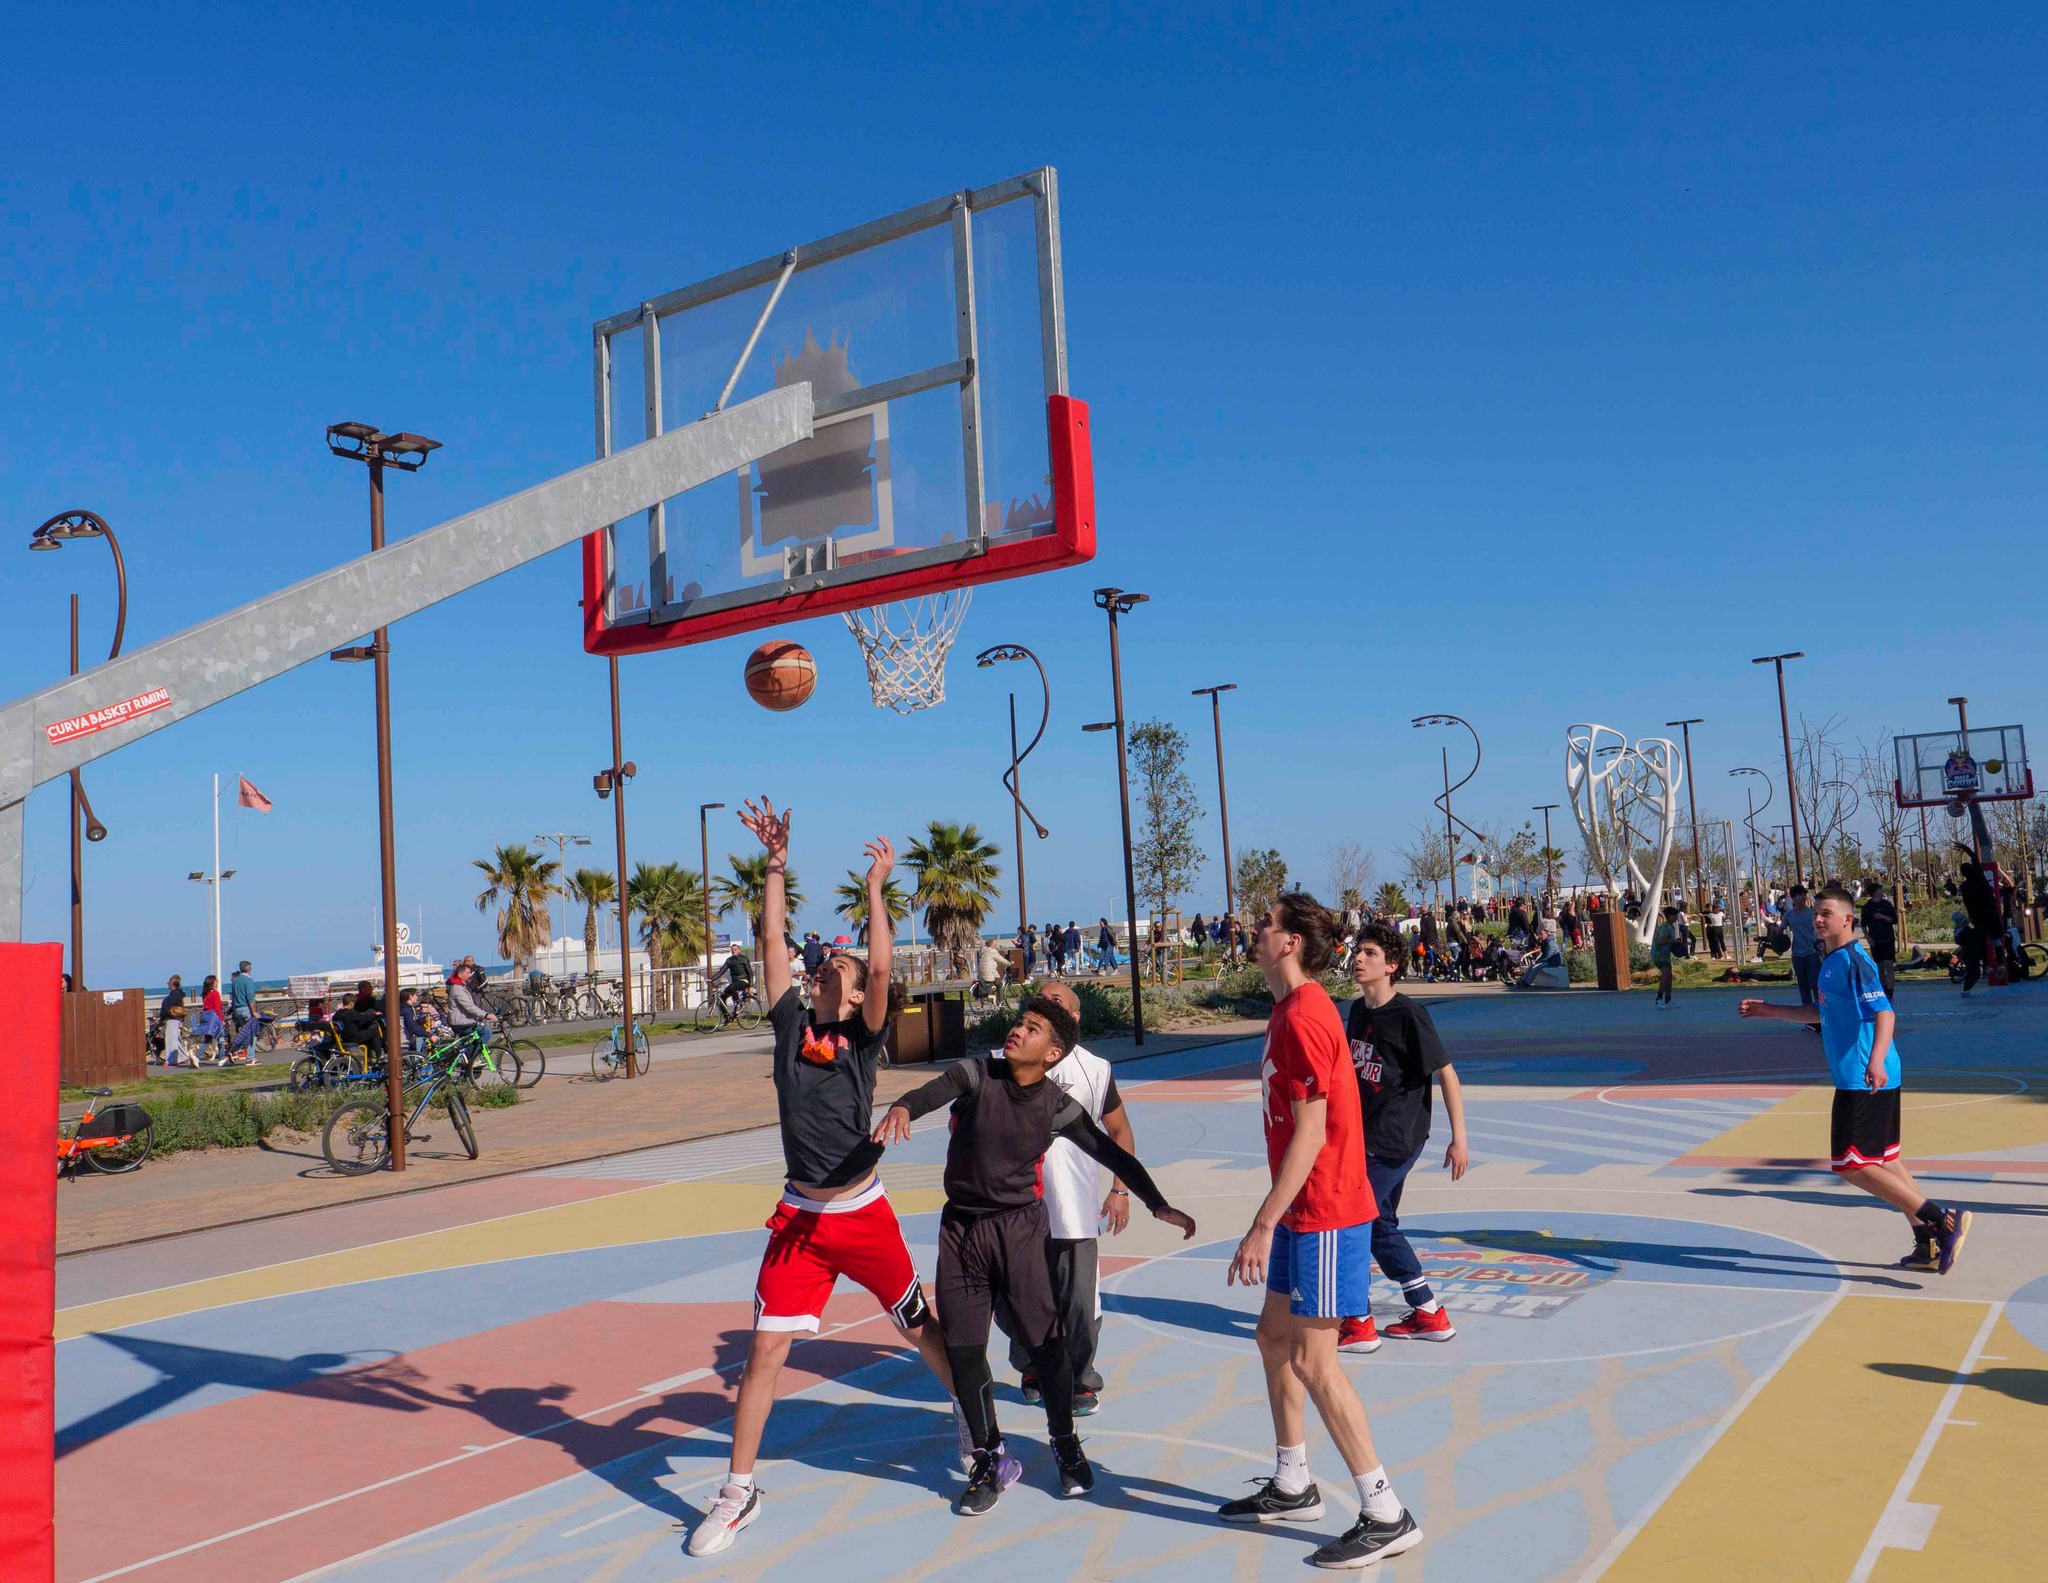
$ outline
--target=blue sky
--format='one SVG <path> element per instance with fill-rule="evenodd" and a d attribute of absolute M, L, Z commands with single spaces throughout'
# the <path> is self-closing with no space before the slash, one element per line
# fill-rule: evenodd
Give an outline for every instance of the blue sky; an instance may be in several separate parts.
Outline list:
<path fill-rule="evenodd" d="M 1112 581 L 1153 595 L 1125 628 L 1127 708 L 1186 726 L 1198 785 L 1213 808 L 1203 684 L 1224 680 L 1236 844 L 1275 845 L 1312 884 L 1337 840 L 1390 852 L 1430 810 L 1438 745 L 1409 715 L 1455 709 L 1486 737 L 1469 813 L 1508 820 L 1560 797 L 1563 727 L 1592 717 L 1640 734 L 1693 714 L 1703 813 L 1733 811 L 1728 766 L 1773 763 L 1776 695 L 1750 655 L 1801 647 L 1794 706 L 1844 717 L 1849 737 L 1943 726 L 1958 691 L 1981 722 L 2030 721 L 2040 675 L 2043 469 L 2043 25 L 2031 9 L 1733 9 L 1691 18 L 1637 8 L 1119 8 L 670 9 L 632 5 L 547 11 L 447 7 L 400 22 L 260 9 L 107 6 L 14 18 L 0 81 L 0 371 L 9 549 L 0 697 L 38 687 L 63 669 L 66 593 L 84 593 L 87 654 L 106 642 L 111 584 L 98 545 L 30 558 L 27 532 L 59 508 L 90 506 L 122 532 L 134 584 L 131 647 L 361 551 L 363 476 L 326 456 L 323 425 L 347 417 L 434 434 L 447 448 L 391 490 L 391 532 L 413 532 L 589 458 L 589 324 L 644 297 L 923 198 L 1051 162 L 1061 170 L 1073 389 L 1094 407 L 1102 551 L 1094 565 L 979 593 L 961 646 L 1027 641 L 1048 661 L 1055 716 L 1026 788 L 1053 837 L 1028 851 L 1034 915 L 1097 916 L 1117 898 L 1115 782 L 1105 741 L 1077 728 L 1107 713 L 1106 639 L 1088 589 Z M 277 812 L 226 818 L 228 952 L 275 973 L 366 959 L 377 895 L 369 674 L 318 664 L 148 739 L 88 772 L 110 839 L 88 855 L 89 965 L 94 982 L 156 982 L 205 958 L 208 776 L 248 773 Z M 1008 849 L 1003 673 L 955 663 L 948 704 L 908 720 L 872 710 L 851 641 L 835 618 L 796 628 L 823 670 L 810 706 L 770 717 L 744 698 L 742 638 L 626 664 L 634 852 L 694 861 L 696 803 L 767 790 L 797 806 L 796 868 L 818 894 L 873 832 L 972 818 Z M 589 775 L 608 760 L 605 667 L 580 650 L 574 552 L 558 553 L 394 630 L 401 904 L 438 956 L 489 948 L 469 859 L 542 830 L 608 832 Z M 64 935 L 63 791 L 31 798 L 29 936 Z M 1192 901 L 1221 899 L 1213 860 Z"/>

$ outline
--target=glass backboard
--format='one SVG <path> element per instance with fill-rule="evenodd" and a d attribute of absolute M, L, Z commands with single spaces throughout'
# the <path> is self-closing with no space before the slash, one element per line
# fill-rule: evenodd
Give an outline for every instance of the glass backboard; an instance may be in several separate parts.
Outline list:
<path fill-rule="evenodd" d="M 1971 727 L 1966 735 L 1960 728 L 1894 738 L 1896 762 L 1895 797 L 1901 807 L 1936 806 L 1961 796 L 1980 801 L 2026 800 L 2035 794 L 2026 752 L 2023 727 Z"/>
<path fill-rule="evenodd" d="M 597 450 L 602 457 L 776 388 L 807 381 L 816 413 L 814 436 L 590 537 L 585 551 L 585 647 L 611 654 L 655 649 L 1085 561 L 1095 548 L 1087 408 L 1067 393 L 1056 175 L 1049 167 L 995 185 L 950 195 L 652 299 L 595 326 Z"/>

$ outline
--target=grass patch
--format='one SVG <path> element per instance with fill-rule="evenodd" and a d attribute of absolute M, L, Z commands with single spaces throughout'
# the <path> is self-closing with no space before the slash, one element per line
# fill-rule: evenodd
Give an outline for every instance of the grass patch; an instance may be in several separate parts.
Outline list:
<path fill-rule="evenodd" d="M 284 1060 L 246 1067 L 154 1070 L 144 1078 L 133 1082 L 110 1085 L 114 1097 L 127 1098 L 282 1082 L 288 1078 L 290 1060 Z M 60 1101 L 80 1101 L 89 1097 L 89 1088 L 65 1086 L 60 1089 Z"/>
<path fill-rule="evenodd" d="M 593 1028 L 581 1031 L 541 1035 L 529 1035 L 520 1030 L 514 1030 L 510 1037 L 523 1038 L 543 1048 L 554 1048 L 574 1045 L 586 1047 L 604 1037 L 604 1033 Z M 649 1036 L 693 1031 L 695 1025 L 678 1022 L 644 1022 L 635 1017 L 641 1031 Z"/>
<path fill-rule="evenodd" d="M 317 1137 L 335 1109 L 355 1098 L 368 1097 L 365 1089 L 359 1086 L 338 1090 L 320 1090 L 297 1094 L 286 1091 L 256 1093 L 244 1090 L 189 1091 L 140 1101 L 155 1124 L 153 1153 L 161 1155 L 197 1149 L 253 1147 L 276 1131 Z M 521 1096 L 517 1089 L 502 1087 L 466 1095 L 471 1108 L 497 1109 L 519 1104 Z M 437 1103 L 431 1110 L 444 1112 L 446 1103 Z"/>

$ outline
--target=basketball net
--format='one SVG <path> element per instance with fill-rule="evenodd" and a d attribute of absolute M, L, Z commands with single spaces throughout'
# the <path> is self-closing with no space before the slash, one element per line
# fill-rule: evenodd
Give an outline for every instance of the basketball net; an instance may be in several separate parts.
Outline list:
<path fill-rule="evenodd" d="M 956 588 L 899 602 L 843 613 L 847 625 L 859 644 L 866 664 L 874 704 L 905 715 L 945 701 L 944 663 L 972 599 L 971 588 Z"/>

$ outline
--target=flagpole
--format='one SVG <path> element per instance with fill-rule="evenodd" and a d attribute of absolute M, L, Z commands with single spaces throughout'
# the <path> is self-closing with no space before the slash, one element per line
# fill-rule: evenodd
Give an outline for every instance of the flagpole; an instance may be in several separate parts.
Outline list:
<path fill-rule="evenodd" d="M 219 777 L 216 771 L 213 777 L 213 953 L 213 973 L 218 988 L 221 972 L 221 925 L 220 880 L 221 868 L 219 838 Z"/>

